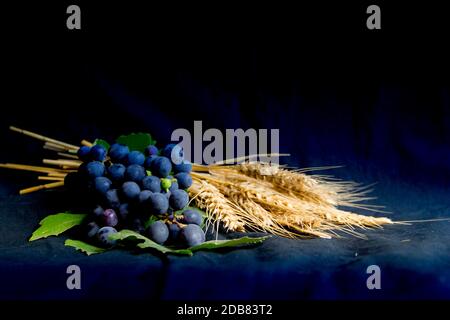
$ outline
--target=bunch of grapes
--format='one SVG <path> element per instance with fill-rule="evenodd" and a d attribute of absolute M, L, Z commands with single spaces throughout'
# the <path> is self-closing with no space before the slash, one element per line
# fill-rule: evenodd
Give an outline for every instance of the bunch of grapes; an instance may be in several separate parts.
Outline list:
<path fill-rule="evenodd" d="M 84 193 L 87 198 L 93 198 L 93 208 L 89 221 L 83 228 L 85 237 L 95 243 L 107 247 L 114 246 L 115 242 L 108 237 L 112 234 L 122 229 L 130 229 L 146 236 L 158 244 L 167 244 L 188 247 L 200 244 L 205 241 L 205 234 L 201 227 L 203 220 L 202 216 L 197 210 L 186 209 L 190 198 L 186 191 L 192 184 L 191 172 L 192 164 L 184 158 L 183 150 L 179 145 L 170 144 L 159 150 L 156 146 L 151 145 L 146 148 L 144 153 L 137 151 L 130 151 L 129 146 L 118 144 L 113 145 L 108 149 L 98 144 L 91 147 L 82 146 L 77 153 L 83 163 L 76 172 L 70 174 L 65 178 L 65 183 L 68 187 L 76 190 L 79 195 Z"/>

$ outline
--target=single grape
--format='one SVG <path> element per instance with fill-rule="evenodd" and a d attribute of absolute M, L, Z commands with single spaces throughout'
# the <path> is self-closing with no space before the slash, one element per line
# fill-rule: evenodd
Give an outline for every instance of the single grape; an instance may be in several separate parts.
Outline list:
<path fill-rule="evenodd" d="M 151 170 L 151 166 L 153 161 L 159 157 L 156 155 L 152 155 L 147 158 L 146 159 L 144 163 L 144 166 L 147 170 Z"/>
<path fill-rule="evenodd" d="M 189 201 L 189 197 L 187 193 L 183 190 L 179 189 L 172 191 L 169 201 L 170 203 L 170 207 L 175 210 L 179 210 L 184 208 L 188 203 Z"/>
<path fill-rule="evenodd" d="M 134 200 L 138 199 L 141 190 L 139 186 L 136 182 L 130 181 L 126 181 L 122 186 L 122 192 L 125 196 L 126 198 L 130 200 Z"/>
<path fill-rule="evenodd" d="M 180 164 L 177 164 L 173 166 L 174 172 L 177 173 L 183 172 L 188 173 L 190 173 L 192 170 L 192 163 L 187 160 L 183 160 Z"/>
<path fill-rule="evenodd" d="M 94 215 L 97 219 L 97 220 L 101 218 L 102 217 L 104 213 L 104 209 L 100 206 L 98 204 L 98 207 L 97 205 L 95 209 L 94 207 L 93 213 Z"/>
<path fill-rule="evenodd" d="M 119 215 L 122 221 L 126 220 L 130 213 L 130 207 L 128 203 L 122 203 L 119 207 Z"/>
<path fill-rule="evenodd" d="M 103 163 L 98 161 L 94 161 L 87 163 L 86 168 L 87 175 L 91 178 L 94 178 L 99 177 L 104 175 L 105 171 L 105 167 Z"/>
<path fill-rule="evenodd" d="M 140 192 L 138 199 L 140 204 L 144 205 L 144 206 L 149 203 L 149 199 L 153 193 L 151 191 L 147 190 L 144 190 Z"/>
<path fill-rule="evenodd" d="M 158 177 L 163 178 L 167 177 L 172 169 L 172 165 L 169 159 L 165 157 L 158 157 L 152 161 L 151 164 L 151 170 L 152 174 Z"/>
<path fill-rule="evenodd" d="M 165 223 L 161 221 L 156 221 L 149 226 L 147 230 L 148 237 L 155 242 L 159 244 L 162 244 L 167 241 L 167 240 L 169 236 L 169 231 Z"/>
<path fill-rule="evenodd" d="M 161 188 L 162 190 L 166 190 L 170 189 L 172 182 L 170 179 L 166 178 L 162 178 L 161 181 Z"/>
<path fill-rule="evenodd" d="M 149 145 L 145 150 L 145 155 L 149 157 L 149 156 L 158 155 L 158 148 L 154 145 Z"/>
<path fill-rule="evenodd" d="M 112 183 L 108 178 L 104 177 L 97 177 L 98 178 L 95 178 L 94 186 L 95 184 L 95 189 L 98 193 L 103 195 L 109 190 L 110 190 Z"/>
<path fill-rule="evenodd" d="M 180 233 L 181 229 L 176 223 L 169 223 L 167 224 L 169 231 L 169 239 L 174 242 L 177 241 Z"/>
<path fill-rule="evenodd" d="M 105 159 L 107 154 L 107 150 L 102 146 L 97 144 L 97 145 L 92 146 L 90 150 L 90 158 L 95 161 L 98 161 L 103 162 Z"/>
<path fill-rule="evenodd" d="M 145 157 L 141 152 L 137 151 L 130 151 L 132 152 L 128 153 L 127 160 L 127 164 L 129 165 L 136 164 L 142 166 L 144 165 Z"/>
<path fill-rule="evenodd" d="M 111 189 L 106 192 L 105 197 L 106 203 L 108 207 L 113 208 L 115 209 L 119 207 L 120 205 L 119 193 L 118 193 L 117 189 Z"/>
<path fill-rule="evenodd" d="M 182 172 L 175 175 L 176 180 L 177 178 L 178 185 L 180 189 L 188 189 L 192 184 L 192 178 L 188 173 Z"/>
<path fill-rule="evenodd" d="M 200 226 L 202 224 L 203 220 L 203 218 L 201 214 L 197 211 L 188 209 L 183 212 L 183 223 L 190 224 L 195 224 Z"/>
<path fill-rule="evenodd" d="M 111 247 L 115 245 L 117 241 L 110 239 L 109 240 L 109 236 L 115 233 L 117 233 L 117 231 L 115 228 L 107 226 L 100 228 L 97 233 L 97 238 L 100 243 L 106 247 Z"/>
<path fill-rule="evenodd" d="M 87 238 L 91 238 L 95 237 L 97 233 L 99 230 L 99 226 L 94 222 L 89 222 L 85 227 L 86 234 Z"/>
<path fill-rule="evenodd" d="M 169 191 L 172 192 L 180 188 L 179 187 L 179 186 L 177 181 L 175 180 L 176 181 L 172 181 L 171 186 L 170 185 Z"/>
<path fill-rule="evenodd" d="M 124 180 L 126 168 L 123 164 L 122 164 L 117 163 L 112 165 L 108 168 L 108 172 L 110 177 L 113 181 L 119 182 Z"/>
<path fill-rule="evenodd" d="M 144 190 L 149 190 L 153 192 L 157 193 L 161 191 L 161 183 L 159 178 L 155 176 L 146 176 L 142 181 L 142 186 Z"/>
<path fill-rule="evenodd" d="M 128 146 L 116 143 L 111 146 L 109 150 L 109 155 L 112 161 L 115 162 L 123 163 L 127 160 L 127 156 L 130 151 Z"/>
<path fill-rule="evenodd" d="M 82 146 L 78 149 L 77 154 L 77 155 L 81 161 L 86 162 L 90 160 L 90 154 L 91 148 L 87 146 Z"/>
<path fill-rule="evenodd" d="M 160 193 L 152 193 L 148 200 L 148 204 L 150 211 L 151 214 L 158 215 L 166 213 L 169 207 L 169 202 L 167 198 L 167 197 Z"/>
<path fill-rule="evenodd" d="M 139 183 L 145 178 L 146 174 L 146 173 L 145 169 L 141 166 L 136 164 L 131 164 L 133 165 L 128 166 L 126 170 L 125 176 L 127 180 L 133 181 Z"/>
<path fill-rule="evenodd" d="M 103 214 L 102 221 L 103 225 L 106 226 L 115 227 L 118 223 L 118 218 L 116 212 L 112 209 L 106 209 Z"/>
<path fill-rule="evenodd" d="M 198 225 L 194 224 L 188 224 L 186 227 L 182 228 L 181 232 L 180 233 L 180 237 L 185 244 L 189 247 L 195 246 L 205 242 L 205 234 L 201 228 Z"/>
<path fill-rule="evenodd" d="M 175 144 L 169 144 L 162 150 L 162 155 L 167 158 L 174 164 L 181 164 L 184 158 L 184 153 L 183 149 L 181 145 Z"/>

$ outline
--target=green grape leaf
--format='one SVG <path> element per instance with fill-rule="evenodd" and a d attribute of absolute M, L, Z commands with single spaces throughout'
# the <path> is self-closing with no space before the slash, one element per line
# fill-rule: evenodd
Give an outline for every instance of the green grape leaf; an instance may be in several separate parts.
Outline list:
<path fill-rule="evenodd" d="M 168 253 L 192 256 L 194 251 L 207 250 L 214 250 L 223 248 L 242 247 L 240 246 L 259 244 L 268 238 L 269 236 L 253 238 L 247 236 L 240 238 L 225 240 L 216 240 L 208 241 L 196 246 L 185 249 L 176 249 L 167 247 L 156 243 L 144 236 L 131 230 L 123 230 L 119 232 L 110 235 L 110 239 L 121 241 L 136 240 L 138 248 L 145 249 L 151 248 L 166 254 Z"/>
<path fill-rule="evenodd" d="M 69 212 L 65 212 L 48 216 L 40 221 L 40 227 L 34 231 L 29 241 L 33 241 L 38 239 L 45 238 L 51 236 L 56 236 L 82 223 L 87 214 L 74 214 Z"/>
<path fill-rule="evenodd" d="M 131 133 L 133 134 L 119 136 L 116 141 L 118 143 L 123 144 L 128 146 L 130 150 L 134 150 L 142 152 L 144 152 L 146 147 L 150 145 L 155 145 L 156 141 L 152 139 L 151 135 L 147 133 Z"/>
<path fill-rule="evenodd" d="M 250 237 L 246 236 L 240 238 L 224 240 L 214 240 L 208 241 L 196 246 L 188 248 L 193 252 L 201 250 L 212 250 L 229 247 L 238 247 L 248 245 L 252 245 L 261 243 L 268 238 L 268 236 L 260 237 Z"/>
<path fill-rule="evenodd" d="M 106 141 L 102 139 L 96 139 L 93 144 L 95 145 L 99 145 L 103 147 L 107 150 L 109 150 L 110 146 L 110 144 Z"/>
<path fill-rule="evenodd" d="M 188 249 L 177 249 L 179 250 L 169 248 L 162 245 L 160 245 L 144 236 L 136 232 L 129 230 L 125 229 L 121 231 L 110 235 L 109 238 L 113 240 L 119 241 L 130 240 L 136 239 L 137 243 L 137 247 L 143 249 L 147 249 L 149 248 L 154 249 L 163 253 L 171 253 L 187 255 L 192 255 L 192 252 Z"/>
<path fill-rule="evenodd" d="M 102 253 L 106 251 L 106 249 L 97 247 L 89 244 L 82 241 L 77 240 L 67 239 L 65 242 L 65 246 L 69 246 L 75 248 L 75 249 L 83 252 L 89 256 L 90 255 L 95 254 Z"/>

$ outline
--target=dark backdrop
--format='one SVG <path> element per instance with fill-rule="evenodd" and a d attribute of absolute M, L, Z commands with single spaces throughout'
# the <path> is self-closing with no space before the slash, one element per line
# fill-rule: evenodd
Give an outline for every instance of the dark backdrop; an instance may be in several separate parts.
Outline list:
<path fill-rule="evenodd" d="M 382 3 L 382 30 L 370 31 L 365 28 L 367 2 L 336 4 L 320 1 L 315 4 L 259 3 L 254 5 L 219 1 L 158 4 L 79 2 L 82 12 L 82 31 L 70 31 L 65 28 L 65 4 L 21 4 L 5 10 L 7 28 L 3 77 L 0 162 L 38 163 L 43 154 L 40 144 L 7 131 L 8 125 L 14 125 L 72 142 L 99 137 L 111 140 L 120 134 L 135 131 L 150 131 L 160 144 L 168 142 L 172 130 L 181 127 L 191 129 L 195 120 L 203 120 L 203 128 L 280 128 L 281 151 L 292 155 L 283 162 L 296 167 L 335 165 L 345 166 L 331 173 L 341 178 L 376 184 L 374 194 L 394 219 L 403 220 L 449 217 L 450 137 L 450 105 L 448 27 L 444 9 L 435 4 Z M 62 246 L 62 239 L 50 239 L 28 244 L 26 239 L 43 216 L 65 208 L 64 198 L 51 192 L 19 197 L 16 192 L 29 184 L 32 175 L 2 171 L 0 189 L 0 297 L 4 299 L 115 298 L 215 299 L 228 298 L 334 299 L 355 298 L 450 298 L 449 222 L 433 222 L 390 227 L 385 230 L 368 232 L 369 240 L 352 239 L 295 241 L 274 237 L 257 248 L 218 253 L 198 253 L 194 258 L 138 256 L 118 251 L 87 258 Z M 84 289 L 75 293 L 65 289 L 65 266 L 73 263 L 81 265 L 85 275 Z M 383 289 L 375 292 L 365 288 L 366 269 L 369 264 L 380 264 L 383 274 Z"/>

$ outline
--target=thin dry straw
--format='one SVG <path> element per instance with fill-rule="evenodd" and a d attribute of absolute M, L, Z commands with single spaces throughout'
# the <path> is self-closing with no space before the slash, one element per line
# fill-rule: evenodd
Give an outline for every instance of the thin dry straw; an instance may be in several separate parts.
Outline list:
<path fill-rule="evenodd" d="M 47 189 L 51 189 L 64 186 L 64 181 L 58 181 L 52 183 L 41 185 L 36 186 L 20 190 L 19 194 L 22 195 L 37 191 Z"/>
<path fill-rule="evenodd" d="M 54 139 L 45 136 L 26 130 L 21 129 L 13 126 L 10 126 L 10 130 L 29 136 L 37 139 L 40 140 L 51 143 L 70 149 L 79 149 L 79 147 L 74 145 L 70 144 Z"/>
<path fill-rule="evenodd" d="M 5 164 L 0 164 L 0 168 L 5 168 L 19 170 L 46 173 L 59 173 L 63 174 L 65 172 L 64 171 L 60 169 L 47 167 L 18 164 L 7 163 Z"/>
<path fill-rule="evenodd" d="M 52 165 L 63 166 L 78 168 L 82 163 L 83 162 L 75 160 L 59 159 L 55 160 L 51 159 L 43 159 L 43 163 L 46 164 Z"/>
<path fill-rule="evenodd" d="M 59 177 L 43 176 L 38 176 L 38 180 L 42 180 L 55 181 L 64 181 L 64 178 L 63 177 Z"/>
<path fill-rule="evenodd" d="M 79 160 L 78 156 L 72 154 L 60 152 L 57 153 L 57 154 L 62 157 L 69 158 L 67 159 Z"/>
<path fill-rule="evenodd" d="M 86 140 L 82 140 L 81 143 L 81 145 L 89 147 L 92 147 L 93 145 L 94 144 Z"/>

